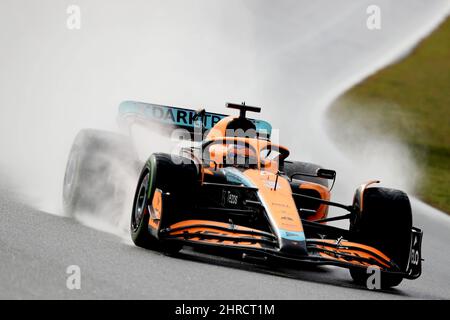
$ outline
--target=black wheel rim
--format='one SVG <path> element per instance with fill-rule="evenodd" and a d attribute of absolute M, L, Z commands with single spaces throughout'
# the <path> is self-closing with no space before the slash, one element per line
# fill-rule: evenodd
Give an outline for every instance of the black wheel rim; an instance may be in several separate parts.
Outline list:
<path fill-rule="evenodd" d="M 142 180 L 137 193 L 134 210 L 133 211 L 133 221 L 132 225 L 133 231 L 136 231 L 139 227 L 143 219 L 145 212 L 147 204 L 147 197 L 149 186 L 149 173 L 147 173 Z"/>

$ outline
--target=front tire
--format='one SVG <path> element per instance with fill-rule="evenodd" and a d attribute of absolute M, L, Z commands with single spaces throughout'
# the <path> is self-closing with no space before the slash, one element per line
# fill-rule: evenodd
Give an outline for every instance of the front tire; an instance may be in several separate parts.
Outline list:
<path fill-rule="evenodd" d="M 145 248 L 152 249 L 156 249 L 157 245 L 157 239 L 151 236 L 148 229 L 149 219 L 149 214 L 147 210 L 148 204 L 148 191 L 150 187 L 150 171 L 146 167 L 140 176 L 133 205 L 133 211 L 132 213 L 130 230 L 132 239 L 135 245 Z"/>
<path fill-rule="evenodd" d="M 181 243 L 171 240 L 164 240 L 159 238 L 159 232 L 162 228 L 171 223 L 182 210 L 182 205 L 186 206 L 189 198 L 190 193 L 194 190 L 197 176 L 197 168 L 188 159 L 162 153 L 158 153 L 151 156 L 145 165 L 139 179 L 134 198 L 130 224 L 130 229 L 131 237 L 135 245 L 145 248 L 162 251 L 168 253 L 177 253 L 182 247 Z"/>
<path fill-rule="evenodd" d="M 363 196 L 362 203 L 363 207 L 350 223 L 350 231 L 354 232 L 355 236 L 354 241 L 371 246 L 381 251 L 397 264 L 401 271 L 405 271 L 409 260 L 411 241 L 412 217 L 411 207 L 408 196 L 403 192 L 398 190 L 385 188 L 374 187 L 365 189 Z M 397 286 L 401 283 L 403 277 L 399 275 L 381 272 L 381 288 L 385 289 Z M 365 269 L 350 269 L 350 273 L 355 282 L 361 284 L 365 284 L 368 277 L 368 275 Z M 359 196 L 355 196 L 356 204 L 357 208 L 360 204 Z"/>

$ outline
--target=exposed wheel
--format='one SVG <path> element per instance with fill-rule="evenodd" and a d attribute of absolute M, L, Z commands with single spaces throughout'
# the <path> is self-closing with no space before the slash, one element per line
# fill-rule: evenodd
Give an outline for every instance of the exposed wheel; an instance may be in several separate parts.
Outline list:
<path fill-rule="evenodd" d="M 66 215 L 73 216 L 80 212 L 87 212 L 99 215 L 104 214 L 109 217 L 123 212 L 123 205 L 129 192 L 128 180 L 134 179 L 138 172 L 136 156 L 131 143 L 127 137 L 111 132 L 89 129 L 85 129 L 78 133 L 72 146 L 67 163 L 63 186 L 63 208 Z"/>
<path fill-rule="evenodd" d="M 173 241 L 165 241 L 159 238 L 159 231 L 164 227 L 169 225 L 182 211 L 184 206 L 188 206 L 190 193 L 193 192 L 197 178 L 197 167 L 187 159 L 168 154 L 158 153 L 151 156 L 145 165 L 140 176 L 136 190 L 134 199 L 130 225 L 131 238 L 136 245 L 141 247 L 163 251 L 169 253 L 174 253 L 179 251 L 182 247 L 180 243 Z"/>
<path fill-rule="evenodd" d="M 283 170 L 288 177 L 289 177 L 295 173 L 302 173 L 314 175 L 318 169 L 322 168 L 321 166 L 311 163 L 295 161 L 290 162 L 285 162 Z M 327 179 L 316 177 L 312 177 L 299 175 L 294 177 L 294 179 L 307 181 L 319 184 L 328 188 L 329 184 Z"/>
<path fill-rule="evenodd" d="M 410 203 L 408 196 L 403 192 L 398 190 L 378 187 L 374 187 L 365 189 L 362 201 L 363 207 L 350 223 L 350 231 L 356 232 L 354 241 L 372 246 L 385 254 L 397 264 L 402 271 L 406 270 L 409 259 L 411 241 L 412 215 Z M 381 274 L 381 288 L 387 288 L 394 287 L 400 284 L 404 277 L 383 272 Z M 365 269 L 350 269 L 350 273 L 355 282 L 365 285 L 368 275 Z M 360 199 L 355 194 L 356 206 L 360 206 Z"/>

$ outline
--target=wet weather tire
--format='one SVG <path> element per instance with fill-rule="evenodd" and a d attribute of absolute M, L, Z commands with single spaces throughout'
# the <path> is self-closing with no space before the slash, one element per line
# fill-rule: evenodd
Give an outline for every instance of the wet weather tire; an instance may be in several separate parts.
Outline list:
<path fill-rule="evenodd" d="M 181 206 L 186 204 L 197 180 L 197 169 L 195 165 L 187 159 L 172 155 L 161 153 L 157 153 L 150 156 L 141 173 L 136 190 L 134 199 L 130 225 L 131 238 L 136 245 L 142 247 L 162 251 L 168 253 L 175 253 L 179 251 L 182 246 L 179 242 L 173 241 L 166 241 L 159 239 L 159 232 L 162 226 L 170 224 L 176 213 L 181 211 Z M 160 190 L 163 194 L 162 207 L 162 212 L 157 230 L 152 230 L 149 225 L 150 213 L 152 209 L 152 200 L 156 190 Z M 165 201 L 163 197 L 170 197 L 170 201 Z"/>
<path fill-rule="evenodd" d="M 408 196 L 403 192 L 398 190 L 385 188 L 372 187 L 365 190 L 363 197 L 363 210 L 358 213 L 350 223 L 350 231 L 355 233 L 354 241 L 371 246 L 379 250 L 393 260 L 402 271 L 406 270 L 409 259 L 411 241 L 412 215 L 410 203 Z M 403 276 L 381 272 L 381 288 L 385 289 L 397 286 L 401 283 Z M 355 282 L 361 284 L 366 284 L 368 275 L 365 269 L 350 269 L 350 273 Z"/>
<path fill-rule="evenodd" d="M 67 162 L 63 186 L 63 208 L 66 216 L 74 216 L 82 211 L 97 215 L 104 214 L 110 217 L 115 211 L 122 212 L 122 206 L 129 191 L 124 178 L 136 177 L 139 171 L 137 158 L 130 140 L 125 136 L 111 132 L 89 129 L 84 129 L 78 133 L 72 146 Z"/>

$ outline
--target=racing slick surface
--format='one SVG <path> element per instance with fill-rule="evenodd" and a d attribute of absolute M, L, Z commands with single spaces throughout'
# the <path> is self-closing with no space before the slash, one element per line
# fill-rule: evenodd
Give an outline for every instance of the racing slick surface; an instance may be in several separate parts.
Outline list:
<path fill-rule="evenodd" d="M 354 189 L 365 180 L 379 178 L 388 185 L 411 191 L 414 183 L 407 154 L 400 148 L 383 145 L 382 162 L 361 163 L 342 154 L 331 144 L 326 134 L 322 115 L 329 103 L 350 86 L 408 51 L 450 11 L 448 0 L 377 1 L 382 11 L 382 30 L 370 31 L 366 28 L 367 8 L 373 1 L 293 1 L 280 2 L 264 1 L 191 1 L 168 1 L 104 2 L 78 1 L 82 14 L 81 30 L 66 30 L 66 6 L 52 1 L 42 1 L 37 4 L 26 1 L 3 1 L 0 5 L 0 43 L 8 43 L 0 53 L 1 74 L 0 119 L 0 298 L 226 299 L 399 299 L 412 298 L 449 299 L 450 225 L 448 217 L 412 198 L 414 224 L 424 231 L 422 277 L 415 281 L 404 281 L 398 288 L 387 291 L 371 291 L 353 284 L 347 270 L 331 267 L 275 269 L 183 249 L 180 255 L 171 257 L 133 246 L 128 235 L 107 233 L 61 216 L 60 194 L 65 163 L 74 134 L 83 127 L 113 127 L 118 102 L 128 99 L 204 107 L 218 112 L 224 101 L 245 101 L 263 107 L 262 117 L 280 130 L 281 142 L 291 148 L 294 158 L 318 162 L 337 171 L 339 175 L 335 188 L 336 200 L 349 203 Z M 69 265 L 78 265 L 81 271 L 81 290 L 69 290 L 66 285 Z"/>

